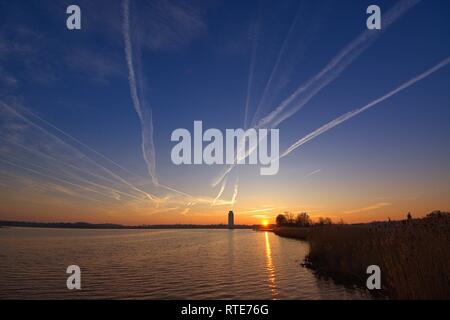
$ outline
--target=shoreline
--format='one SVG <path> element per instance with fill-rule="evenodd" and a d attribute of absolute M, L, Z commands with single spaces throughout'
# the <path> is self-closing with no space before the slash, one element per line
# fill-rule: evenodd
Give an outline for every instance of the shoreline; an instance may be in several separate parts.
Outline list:
<path fill-rule="evenodd" d="M 303 241 L 307 241 L 310 229 L 310 227 L 296 227 L 284 226 L 278 227 L 278 226 L 273 228 L 273 232 L 277 235 L 281 237 L 299 240 Z"/>
<path fill-rule="evenodd" d="M 367 279 L 371 275 L 367 273 L 368 266 L 377 265 L 381 271 L 381 289 L 375 290 L 368 290 L 374 298 L 385 299 L 411 299 L 424 300 L 433 299 L 446 300 L 450 299 L 450 284 L 448 276 L 448 268 L 450 264 L 450 214 L 443 212 L 436 211 L 423 218 L 397 221 L 352 225 L 337 225 L 315 226 L 305 228 L 297 227 L 278 227 L 274 233 L 280 236 L 309 242 L 310 251 L 300 266 L 310 269 L 319 277 L 331 278 L 335 283 L 365 288 Z"/>
<path fill-rule="evenodd" d="M 69 223 L 62 223 L 64 222 L 56 223 L 35 222 L 19 221 L 0 221 L 0 227 L 6 227 L 40 228 L 61 229 L 78 229 L 101 230 L 151 230 L 174 229 L 213 229 L 220 230 L 227 229 L 225 230 L 242 229 L 254 229 L 255 226 L 251 225 L 235 225 L 233 229 L 229 229 L 227 224 L 202 225 L 190 224 L 173 224 L 151 225 L 141 225 L 131 226 L 116 224 L 96 224 L 83 222 Z"/>

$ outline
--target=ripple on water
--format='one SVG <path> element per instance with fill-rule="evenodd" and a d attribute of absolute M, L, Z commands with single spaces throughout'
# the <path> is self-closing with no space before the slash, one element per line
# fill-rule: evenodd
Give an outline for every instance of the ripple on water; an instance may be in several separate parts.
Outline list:
<path fill-rule="evenodd" d="M 307 243 L 279 237 L 271 233 L 241 230 L 90 230 L 8 228 L 0 230 L 0 251 L 4 258 L 0 259 L 0 298 L 57 299 L 85 298 L 108 299 L 349 299 L 371 298 L 366 292 L 346 288 L 331 281 L 317 279 L 310 270 L 299 266 L 309 249 Z M 69 291 L 66 287 L 66 267 L 73 264 L 80 265 L 82 272 L 82 291 Z"/>

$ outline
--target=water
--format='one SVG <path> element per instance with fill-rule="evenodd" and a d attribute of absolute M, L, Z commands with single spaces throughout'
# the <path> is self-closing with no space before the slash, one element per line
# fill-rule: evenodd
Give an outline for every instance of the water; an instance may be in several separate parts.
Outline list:
<path fill-rule="evenodd" d="M 337 285 L 330 280 L 317 279 L 310 270 L 299 266 L 309 249 L 307 242 L 282 238 L 268 232 L 257 232 L 249 230 L 109 230 L 0 228 L 0 299 L 20 298 L 35 299 L 101 298 L 106 299 L 348 299 L 369 298 L 367 293 Z M 69 291 L 66 286 L 66 267 L 74 264 L 80 266 L 82 272 L 81 281 L 82 290 Z"/>

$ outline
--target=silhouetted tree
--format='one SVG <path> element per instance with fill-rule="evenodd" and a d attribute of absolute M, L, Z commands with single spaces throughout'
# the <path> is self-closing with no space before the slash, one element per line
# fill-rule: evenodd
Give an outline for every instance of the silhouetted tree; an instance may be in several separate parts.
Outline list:
<path fill-rule="evenodd" d="M 331 225 L 332 223 L 332 222 L 331 218 L 327 217 L 323 218 L 324 217 L 319 217 L 318 222 L 317 224 L 322 226 L 325 225 Z"/>
<path fill-rule="evenodd" d="M 450 218 L 450 214 L 449 212 L 439 211 L 441 210 L 436 210 L 426 215 L 426 218 Z"/>
<path fill-rule="evenodd" d="M 295 218 L 294 214 L 293 214 L 290 212 L 285 212 L 284 214 L 287 220 L 287 224 L 291 224 L 289 225 L 295 224 Z"/>
<path fill-rule="evenodd" d="M 279 226 L 286 225 L 288 222 L 286 216 L 282 214 L 279 214 L 276 218 L 276 224 Z"/>
<path fill-rule="evenodd" d="M 309 213 L 304 212 L 298 214 L 295 220 L 296 225 L 304 227 L 310 226 L 311 224 L 311 220 L 308 214 Z"/>
<path fill-rule="evenodd" d="M 407 216 L 407 220 L 411 220 L 412 218 L 412 216 L 410 212 L 408 212 Z"/>

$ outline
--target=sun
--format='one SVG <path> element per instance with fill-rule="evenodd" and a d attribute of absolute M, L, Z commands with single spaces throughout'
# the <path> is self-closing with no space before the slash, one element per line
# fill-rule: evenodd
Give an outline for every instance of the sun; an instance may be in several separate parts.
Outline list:
<path fill-rule="evenodd" d="M 269 223 L 268 220 L 263 220 L 262 223 L 263 226 L 266 227 L 270 224 Z"/>

